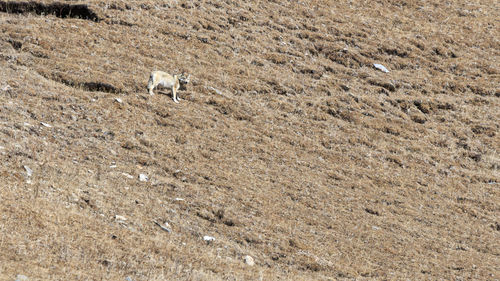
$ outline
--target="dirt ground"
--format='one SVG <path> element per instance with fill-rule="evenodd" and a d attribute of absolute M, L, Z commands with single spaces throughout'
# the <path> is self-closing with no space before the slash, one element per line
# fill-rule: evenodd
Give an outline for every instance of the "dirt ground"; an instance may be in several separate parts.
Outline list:
<path fill-rule="evenodd" d="M 500 280 L 500 8 L 497 1 L 391 0 L 365 1 L 118 1 L 0 2 L 0 280 L 15 280 L 21 274 L 32 280 Z M 151 70 L 191 74 L 191 82 L 180 92 L 181 103 L 173 103 L 169 89 L 158 89 L 153 97 L 148 94 L 146 87 Z M 387 67 L 387 73 L 374 67 L 375 63 Z M 255 265 L 244 262 L 247 255 L 253 258 Z"/>

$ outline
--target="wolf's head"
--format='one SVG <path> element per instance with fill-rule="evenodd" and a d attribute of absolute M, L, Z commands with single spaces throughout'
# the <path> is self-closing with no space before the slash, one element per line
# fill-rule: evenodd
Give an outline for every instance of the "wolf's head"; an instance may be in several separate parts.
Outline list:
<path fill-rule="evenodd" d="M 190 75 L 185 74 L 187 73 L 183 73 L 178 75 L 179 82 L 182 84 L 186 84 L 190 82 Z"/>
<path fill-rule="evenodd" d="M 183 73 L 178 75 L 178 80 L 180 84 L 180 89 L 182 90 L 186 90 L 186 83 L 187 85 L 190 81 L 190 76 L 183 72 Z"/>

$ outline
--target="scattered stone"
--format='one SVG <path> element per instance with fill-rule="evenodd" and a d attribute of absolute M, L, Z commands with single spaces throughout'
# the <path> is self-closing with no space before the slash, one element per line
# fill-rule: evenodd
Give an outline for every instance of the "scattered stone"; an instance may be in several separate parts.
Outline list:
<path fill-rule="evenodd" d="M 10 85 L 6 85 L 6 86 L 2 88 L 2 91 L 6 91 L 5 92 L 11 89 Z"/>
<path fill-rule="evenodd" d="M 148 177 L 147 175 L 143 174 L 139 174 L 139 180 L 142 182 L 147 182 L 149 178 Z"/>
<path fill-rule="evenodd" d="M 23 166 L 27 173 L 27 176 L 30 177 L 31 177 L 33 173 L 32 169 L 25 165 Z"/>
<path fill-rule="evenodd" d="M 180 198 L 175 198 L 174 201 L 183 201 L 186 199 Z"/>
<path fill-rule="evenodd" d="M 155 221 L 152 221 L 157 225 L 163 230 L 169 233 L 171 233 L 171 229 L 169 223 L 167 222 L 164 223 L 164 225 L 162 225 L 159 223 Z"/>
<path fill-rule="evenodd" d="M 211 236 L 207 236 L 207 235 L 203 237 L 203 240 L 207 242 L 208 244 L 216 240 L 215 239 L 215 238 Z"/>
<path fill-rule="evenodd" d="M 370 214 L 379 216 L 381 214 L 377 211 L 369 208 L 365 208 L 365 211 Z"/>
<path fill-rule="evenodd" d="M 219 90 L 213 87 L 209 86 L 207 86 L 207 90 L 208 89 L 215 92 L 217 94 L 223 96 L 223 93 Z"/>
<path fill-rule="evenodd" d="M 246 264 L 250 266 L 253 266 L 255 264 L 254 260 L 251 256 L 247 255 L 243 257 L 243 259 L 245 263 Z"/>
<path fill-rule="evenodd" d="M 373 226 L 372 225 L 372 229 L 375 230 L 379 230 L 380 228 L 381 227 Z"/>
<path fill-rule="evenodd" d="M 342 90 L 346 91 L 346 92 L 350 90 L 350 87 L 344 84 L 342 84 L 339 86 L 343 89 Z"/>
<path fill-rule="evenodd" d="M 0 146 L 0 150 L 4 150 L 6 148 L 4 146 Z"/>
<path fill-rule="evenodd" d="M 43 122 L 40 123 L 40 124 L 45 127 L 49 128 L 53 127 L 51 125 Z"/>
<path fill-rule="evenodd" d="M 119 221 L 123 221 L 123 222 L 127 220 L 128 219 L 123 216 L 119 215 L 115 215 L 115 220 Z"/>
<path fill-rule="evenodd" d="M 382 71 L 383 72 L 388 73 L 389 71 L 386 67 L 380 64 L 373 64 L 374 67 Z"/>
<path fill-rule="evenodd" d="M 121 104 L 122 103 L 123 103 L 122 99 L 120 98 L 115 98 L 115 101 Z"/>
<path fill-rule="evenodd" d="M 131 179 L 135 178 L 131 175 L 127 173 L 122 172 L 124 173 L 121 174 L 130 179 Z"/>
<path fill-rule="evenodd" d="M 28 281 L 29 279 L 27 276 L 19 274 L 19 275 L 16 276 L 16 280 L 14 281 Z"/>
<path fill-rule="evenodd" d="M 135 281 L 129 276 L 125 278 L 125 281 Z"/>

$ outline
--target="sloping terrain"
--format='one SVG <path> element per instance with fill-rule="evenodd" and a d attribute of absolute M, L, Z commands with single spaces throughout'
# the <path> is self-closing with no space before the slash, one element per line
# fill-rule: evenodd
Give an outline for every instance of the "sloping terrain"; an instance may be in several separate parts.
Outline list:
<path fill-rule="evenodd" d="M 94 1 L 83 3 L 72 1 L 0 1 L 0 280 L 14 280 L 19 273 L 31 280 L 253 280 L 500 280 L 500 50 L 499 7 L 497 1 L 418 1 Z M 151 97 L 145 89 L 151 70 L 191 73 L 191 82 L 180 92 L 181 104 L 173 103 L 168 89 L 160 89 Z M 243 262 L 247 254 L 255 260 L 253 267 Z M 373 64 L 383 64 L 390 72 L 377 70 Z M 215 241 L 204 241 L 204 236 L 212 236 Z"/>

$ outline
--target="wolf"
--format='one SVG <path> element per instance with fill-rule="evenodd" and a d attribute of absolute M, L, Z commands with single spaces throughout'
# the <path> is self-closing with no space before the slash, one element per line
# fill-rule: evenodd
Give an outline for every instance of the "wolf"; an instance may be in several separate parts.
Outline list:
<path fill-rule="evenodd" d="M 147 88 L 150 95 L 154 95 L 153 89 L 159 85 L 166 87 L 171 89 L 172 93 L 172 97 L 175 103 L 179 103 L 179 99 L 177 95 L 177 92 L 182 85 L 189 83 L 190 79 L 190 75 L 187 75 L 184 73 L 177 75 L 172 75 L 168 73 L 161 71 L 152 71 L 149 80 Z"/>

